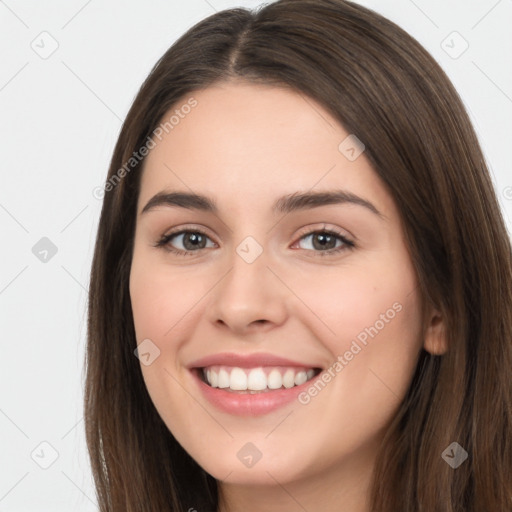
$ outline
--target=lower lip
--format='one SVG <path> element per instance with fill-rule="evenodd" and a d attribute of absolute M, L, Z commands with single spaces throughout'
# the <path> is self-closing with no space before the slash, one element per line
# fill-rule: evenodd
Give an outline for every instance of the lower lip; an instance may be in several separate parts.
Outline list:
<path fill-rule="evenodd" d="M 298 386 L 287 389 L 281 389 L 268 392 L 254 393 L 241 393 L 226 391 L 219 388 L 214 388 L 205 383 L 199 376 L 198 372 L 203 370 L 193 369 L 192 373 L 201 391 L 210 402 L 219 409 L 230 414 L 242 416 L 258 416 L 270 413 L 296 400 L 299 394 L 311 385 L 315 377 Z"/>

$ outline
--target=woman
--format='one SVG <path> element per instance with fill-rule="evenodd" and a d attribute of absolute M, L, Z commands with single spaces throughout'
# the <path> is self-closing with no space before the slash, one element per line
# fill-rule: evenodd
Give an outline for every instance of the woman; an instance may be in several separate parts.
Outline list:
<path fill-rule="evenodd" d="M 360 512 L 512 510 L 511 388 L 512 346 L 511 246 L 479 144 L 456 91 L 432 57 L 400 28 L 370 10 L 343 0 L 281 0 L 253 12 L 237 8 L 217 13 L 194 26 L 167 51 L 146 79 L 125 121 L 110 165 L 91 274 L 85 408 L 88 445 L 101 511 L 351 510 Z"/>

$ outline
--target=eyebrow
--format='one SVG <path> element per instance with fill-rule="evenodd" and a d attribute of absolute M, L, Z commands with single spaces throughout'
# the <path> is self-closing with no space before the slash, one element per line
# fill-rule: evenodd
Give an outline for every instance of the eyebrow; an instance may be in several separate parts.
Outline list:
<path fill-rule="evenodd" d="M 295 211 L 310 209 L 328 205 L 343 204 L 353 204 L 364 207 L 384 220 L 385 216 L 369 201 L 348 191 L 342 190 L 331 190 L 333 191 L 316 192 L 294 193 L 278 198 L 272 206 L 273 213 L 289 213 Z M 159 206 L 177 207 L 196 210 L 218 214 L 218 208 L 214 199 L 200 194 L 184 192 L 170 192 L 164 191 L 157 194 L 151 198 L 141 211 L 141 215 Z"/>

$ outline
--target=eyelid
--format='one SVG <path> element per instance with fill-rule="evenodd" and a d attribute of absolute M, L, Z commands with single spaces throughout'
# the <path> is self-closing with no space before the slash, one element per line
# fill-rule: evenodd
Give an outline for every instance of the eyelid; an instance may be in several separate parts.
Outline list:
<path fill-rule="evenodd" d="M 186 224 L 170 230 L 164 234 L 161 238 L 168 237 L 172 235 L 176 235 L 181 234 L 184 232 L 198 232 L 203 233 L 211 239 L 215 238 L 211 235 L 211 231 L 207 228 L 201 225 Z"/>
<path fill-rule="evenodd" d="M 347 239 L 354 243 L 357 239 L 351 233 L 336 226 L 325 223 L 318 223 L 317 226 L 307 226 L 301 229 L 296 236 L 298 240 L 299 239 L 306 235 L 309 235 L 318 232 L 324 232 L 322 231 L 331 232 Z"/>

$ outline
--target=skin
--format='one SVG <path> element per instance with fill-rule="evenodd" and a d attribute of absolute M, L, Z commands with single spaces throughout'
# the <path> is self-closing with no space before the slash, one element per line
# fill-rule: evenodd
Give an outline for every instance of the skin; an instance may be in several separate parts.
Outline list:
<path fill-rule="evenodd" d="M 193 93 L 198 105 L 156 144 L 146 159 L 140 189 L 130 288 L 137 342 L 149 338 L 160 349 L 160 356 L 141 370 L 153 403 L 171 432 L 196 461 L 220 482 L 221 502 L 219 510 L 272 511 L 326 510 L 369 511 L 366 495 L 377 450 L 385 428 L 392 419 L 409 386 L 421 348 L 437 354 L 445 350 L 440 315 L 433 309 L 422 319 L 415 271 L 405 242 L 401 219 L 391 196 L 363 154 L 351 162 L 337 147 L 350 134 L 317 102 L 289 89 L 230 81 Z M 199 357 L 224 352 L 246 353 L 267 352 L 327 369 L 350 348 L 352 341 L 397 302 L 402 308 L 306 406 L 296 401 L 269 414 L 244 419 L 218 410 L 204 398 L 186 367 Z M 270 207 L 277 198 L 291 193 L 345 189 L 371 202 L 384 217 L 349 202 L 274 215 Z M 151 197 L 164 190 L 201 193 L 216 199 L 219 214 L 163 205 L 140 213 Z M 207 232 L 206 246 L 185 257 L 154 245 L 164 235 L 183 226 Z M 324 228 L 337 230 L 357 245 L 324 257 L 310 233 Z M 235 250 L 248 235 L 261 246 L 263 253 L 249 265 Z M 249 469 L 237 459 L 237 453 L 248 441 L 257 446 L 263 457 Z M 183 250 L 184 237 L 180 234 L 167 244 Z"/>

